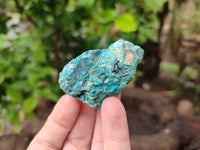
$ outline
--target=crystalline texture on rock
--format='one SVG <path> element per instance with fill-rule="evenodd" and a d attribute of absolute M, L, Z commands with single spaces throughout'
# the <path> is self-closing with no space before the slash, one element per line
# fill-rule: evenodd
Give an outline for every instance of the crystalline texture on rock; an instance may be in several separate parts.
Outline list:
<path fill-rule="evenodd" d="M 64 67 L 62 71 L 59 76 L 59 83 L 62 90 L 67 94 L 79 100 L 93 108 L 100 109 L 102 101 L 107 97 L 112 96 L 117 96 L 120 92 L 134 77 L 138 63 L 142 60 L 144 52 L 143 49 L 137 46 L 130 42 L 120 39 L 109 46 L 108 49 L 103 49 L 89 50 L 83 53 L 79 56 L 72 60 L 66 65 Z"/>

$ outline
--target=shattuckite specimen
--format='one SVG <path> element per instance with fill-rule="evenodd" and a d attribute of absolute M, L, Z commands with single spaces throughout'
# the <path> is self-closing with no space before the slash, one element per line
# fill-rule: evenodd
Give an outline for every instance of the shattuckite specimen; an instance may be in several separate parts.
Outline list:
<path fill-rule="evenodd" d="M 62 90 L 67 94 L 79 100 L 93 108 L 98 110 L 101 106 L 102 102 L 106 97 L 113 96 L 117 96 L 121 90 L 125 88 L 128 83 L 134 78 L 136 71 L 137 66 L 143 58 L 144 50 L 139 46 L 135 45 L 131 42 L 120 39 L 109 46 L 108 49 L 103 49 L 89 50 L 83 53 L 79 56 L 72 60 L 66 65 L 64 67 L 62 71 L 59 76 L 59 83 Z"/>

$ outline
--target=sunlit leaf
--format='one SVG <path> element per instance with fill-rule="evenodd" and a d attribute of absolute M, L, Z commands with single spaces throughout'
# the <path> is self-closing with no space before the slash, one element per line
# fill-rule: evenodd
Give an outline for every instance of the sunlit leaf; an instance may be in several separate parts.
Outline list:
<path fill-rule="evenodd" d="M 115 22 L 116 27 L 121 31 L 129 33 L 130 32 L 136 31 L 137 29 L 137 24 L 134 17 L 130 14 L 128 13 L 124 13 L 126 14 L 122 14 Z"/>

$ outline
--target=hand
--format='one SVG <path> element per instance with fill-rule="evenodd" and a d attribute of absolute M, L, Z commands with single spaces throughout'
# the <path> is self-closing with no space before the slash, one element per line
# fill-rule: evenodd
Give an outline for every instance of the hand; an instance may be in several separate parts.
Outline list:
<path fill-rule="evenodd" d="M 101 109 L 97 111 L 68 95 L 63 95 L 60 99 L 49 116 L 46 122 L 42 128 L 34 138 L 27 149 L 28 150 L 131 150 L 130 145 L 128 127 L 125 110 L 121 102 L 119 97 L 110 97 L 105 99 L 102 104 Z"/>

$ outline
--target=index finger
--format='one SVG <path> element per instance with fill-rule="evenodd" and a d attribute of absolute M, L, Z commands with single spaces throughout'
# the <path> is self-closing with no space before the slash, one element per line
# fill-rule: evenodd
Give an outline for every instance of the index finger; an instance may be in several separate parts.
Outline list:
<path fill-rule="evenodd" d="M 34 138 L 27 149 L 28 150 L 33 150 L 37 149 L 42 150 L 57 150 L 61 149 L 66 138 L 73 126 L 76 120 L 79 113 L 80 107 L 80 105 L 78 101 L 72 97 L 67 95 L 63 95 L 59 100 L 55 106 L 52 112 L 48 118 L 42 129 L 39 132 Z"/>

